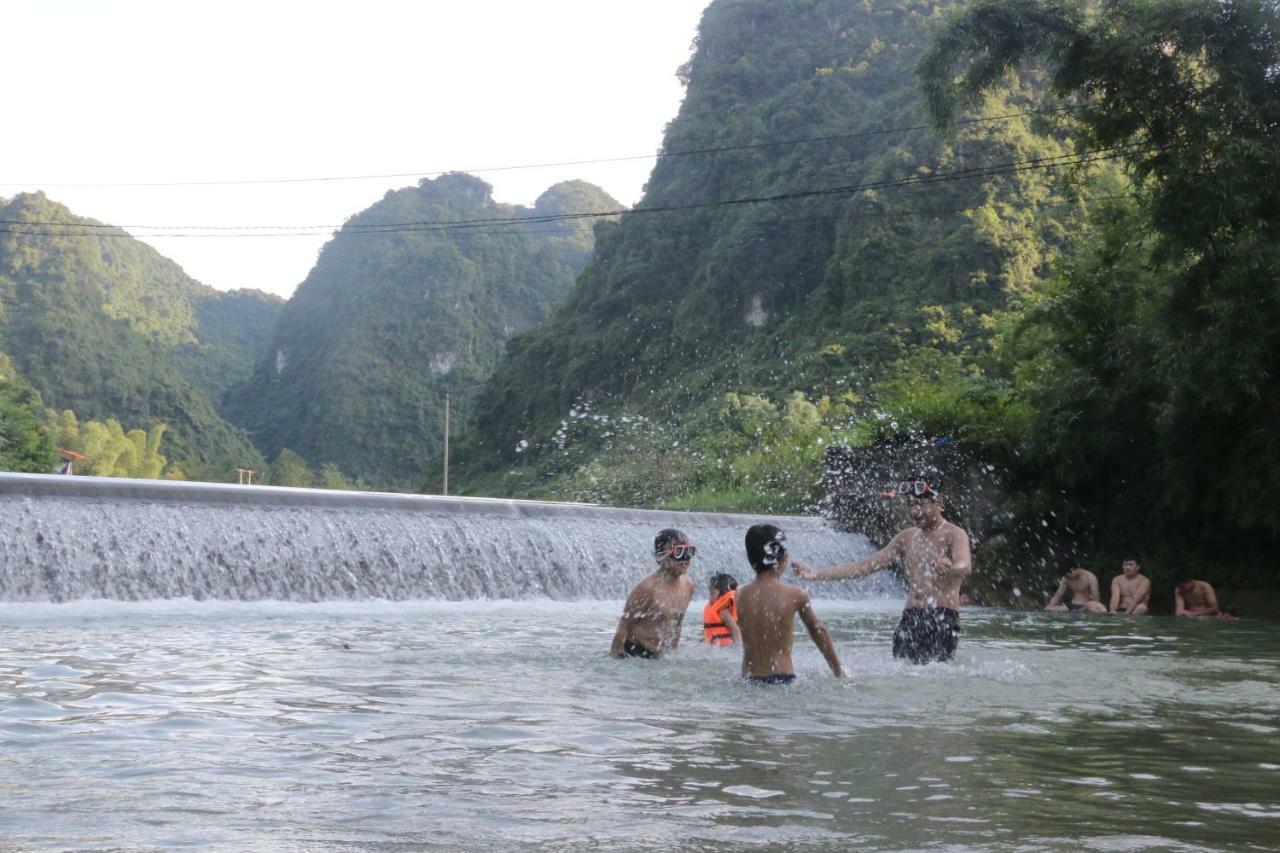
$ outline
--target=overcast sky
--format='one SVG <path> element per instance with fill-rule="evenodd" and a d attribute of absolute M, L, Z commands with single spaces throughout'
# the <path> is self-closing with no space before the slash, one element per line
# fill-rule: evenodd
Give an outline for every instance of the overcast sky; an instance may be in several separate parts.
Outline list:
<path fill-rule="evenodd" d="M 0 136 L 0 198 L 39 189 L 80 215 L 123 226 L 154 226 L 171 235 L 191 226 L 338 225 L 394 188 L 412 185 L 429 172 L 470 170 L 491 183 L 500 202 L 530 204 L 550 184 L 574 177 L 595 182 L 627 205 L 638 201 L 653 160 L 647 158 L 608 164 L 478 171 L 496 167 L 654 154 L 683 94 L 674 72 L 688 57 L 700 15 L 710 0 L 361 0 L 357 2 L 70 0 L 0 3 L 0 28 L 10 80 L 5 92 L 5 130 Z M 183 237 L 143 237 L 197 279 L 220 289 L 250 287 L 288 296 L 306 276 L 327 236 Z M 293 180 L 400 174 L 355 180 Z"/>

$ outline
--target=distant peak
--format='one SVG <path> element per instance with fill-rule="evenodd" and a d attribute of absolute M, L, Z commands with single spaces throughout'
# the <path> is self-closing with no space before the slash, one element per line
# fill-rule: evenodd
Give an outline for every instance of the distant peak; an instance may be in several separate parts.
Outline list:
<path fill-rule="evenodd" d="M 418 188 L 422 191 L 447 194 L 456 197 L 460 196 L 482 203 L 491 203 L 492 186 L 480 178 L 464 172 L 448 172 L 434 179 L 424 178 L 419 181 Z"/>
<path fill-rule="evenodd" d="M 600 213 L 624 209 L 624 205 L 598 186 L 586 181 L 576 179 L 559 182 L 551 186 L 539 196 L 534 205 L 535 211 L 540 214 L 577 213 Z"/>

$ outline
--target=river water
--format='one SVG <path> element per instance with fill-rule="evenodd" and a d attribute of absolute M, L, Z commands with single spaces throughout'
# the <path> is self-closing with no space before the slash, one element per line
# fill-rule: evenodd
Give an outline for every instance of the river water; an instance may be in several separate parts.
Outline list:
<path fill-rule="evenodd" d="M 794 688 L 754 688 L 737 680 L 735 653 L 697 644 L 701 602 L 690 608 L 683 647 L 666 661 L 617 661 L 606 656 L 621 601 L 198 602 L 194 601 L 0 603 L 0 849 L 5 850 L 580 850 L 1273 850 L 1280 847 L 1280 623 L 1247 620 L 1231 623 L 965 610 L 960 652 L 954 664 L 913 667 L 892 660 L 888 645 L 899 602 L 816 600 L 852 678 L 837 682 L 804 636 L 797 637 L 799 682 Z"/>

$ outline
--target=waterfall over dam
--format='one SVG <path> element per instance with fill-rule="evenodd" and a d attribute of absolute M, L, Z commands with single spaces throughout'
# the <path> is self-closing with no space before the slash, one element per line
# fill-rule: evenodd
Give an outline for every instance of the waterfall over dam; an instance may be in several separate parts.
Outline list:
<path fill-rule="evenodd" d="M 656 566 L 651 555 L 654 535 L 665 526 L 683 529 L 699 549 L 690 571 L 702 599 L 710 574 L 724 570 L 744 583 L 751 579 L 742 541 L 749 525 L 767 521 L 786 529 L 792 554 L 816 565 L 846 561 L 872 552 L 866 537 L 840 531 L 817 518 L 609 508 L 578 504 L 70 476 L 0 473 L 0 601 L 34 601 L 191 599 L 312 601 L 378 599 L 619 599 Z M 885 574 L 860 581 L 823 584 L 822 597 L 875 597 L 898 594 L 898 580 Z"/>

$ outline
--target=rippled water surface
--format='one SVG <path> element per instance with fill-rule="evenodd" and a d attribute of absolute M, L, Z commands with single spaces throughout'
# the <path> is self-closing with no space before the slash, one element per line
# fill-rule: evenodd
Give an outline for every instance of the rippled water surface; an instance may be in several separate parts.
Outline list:
<path fill-rule="evenodd" d="M 667 661 L 616 661 L 605 655 L 621 602 L 235 604 L 206 602 L 0 604 L 0 849 L 447 850 L 537 849 L 644 850 L 648 849 L 1241 850 L 1280 848 L 1280 625 L 1264 622 L 1174 622 L 968 610 L 957 662 L 916 668 L 891 660 L 888 640 L 898 614 L 897 602 L 817 602 L 853 678 L 838 683 L 804 636 L 798 638 L 800 681 L 795 688 L 752 688 L 737 681 L 734 653 L 697 645 L 701 601 L 689 610 L 685 647 Z"/>

